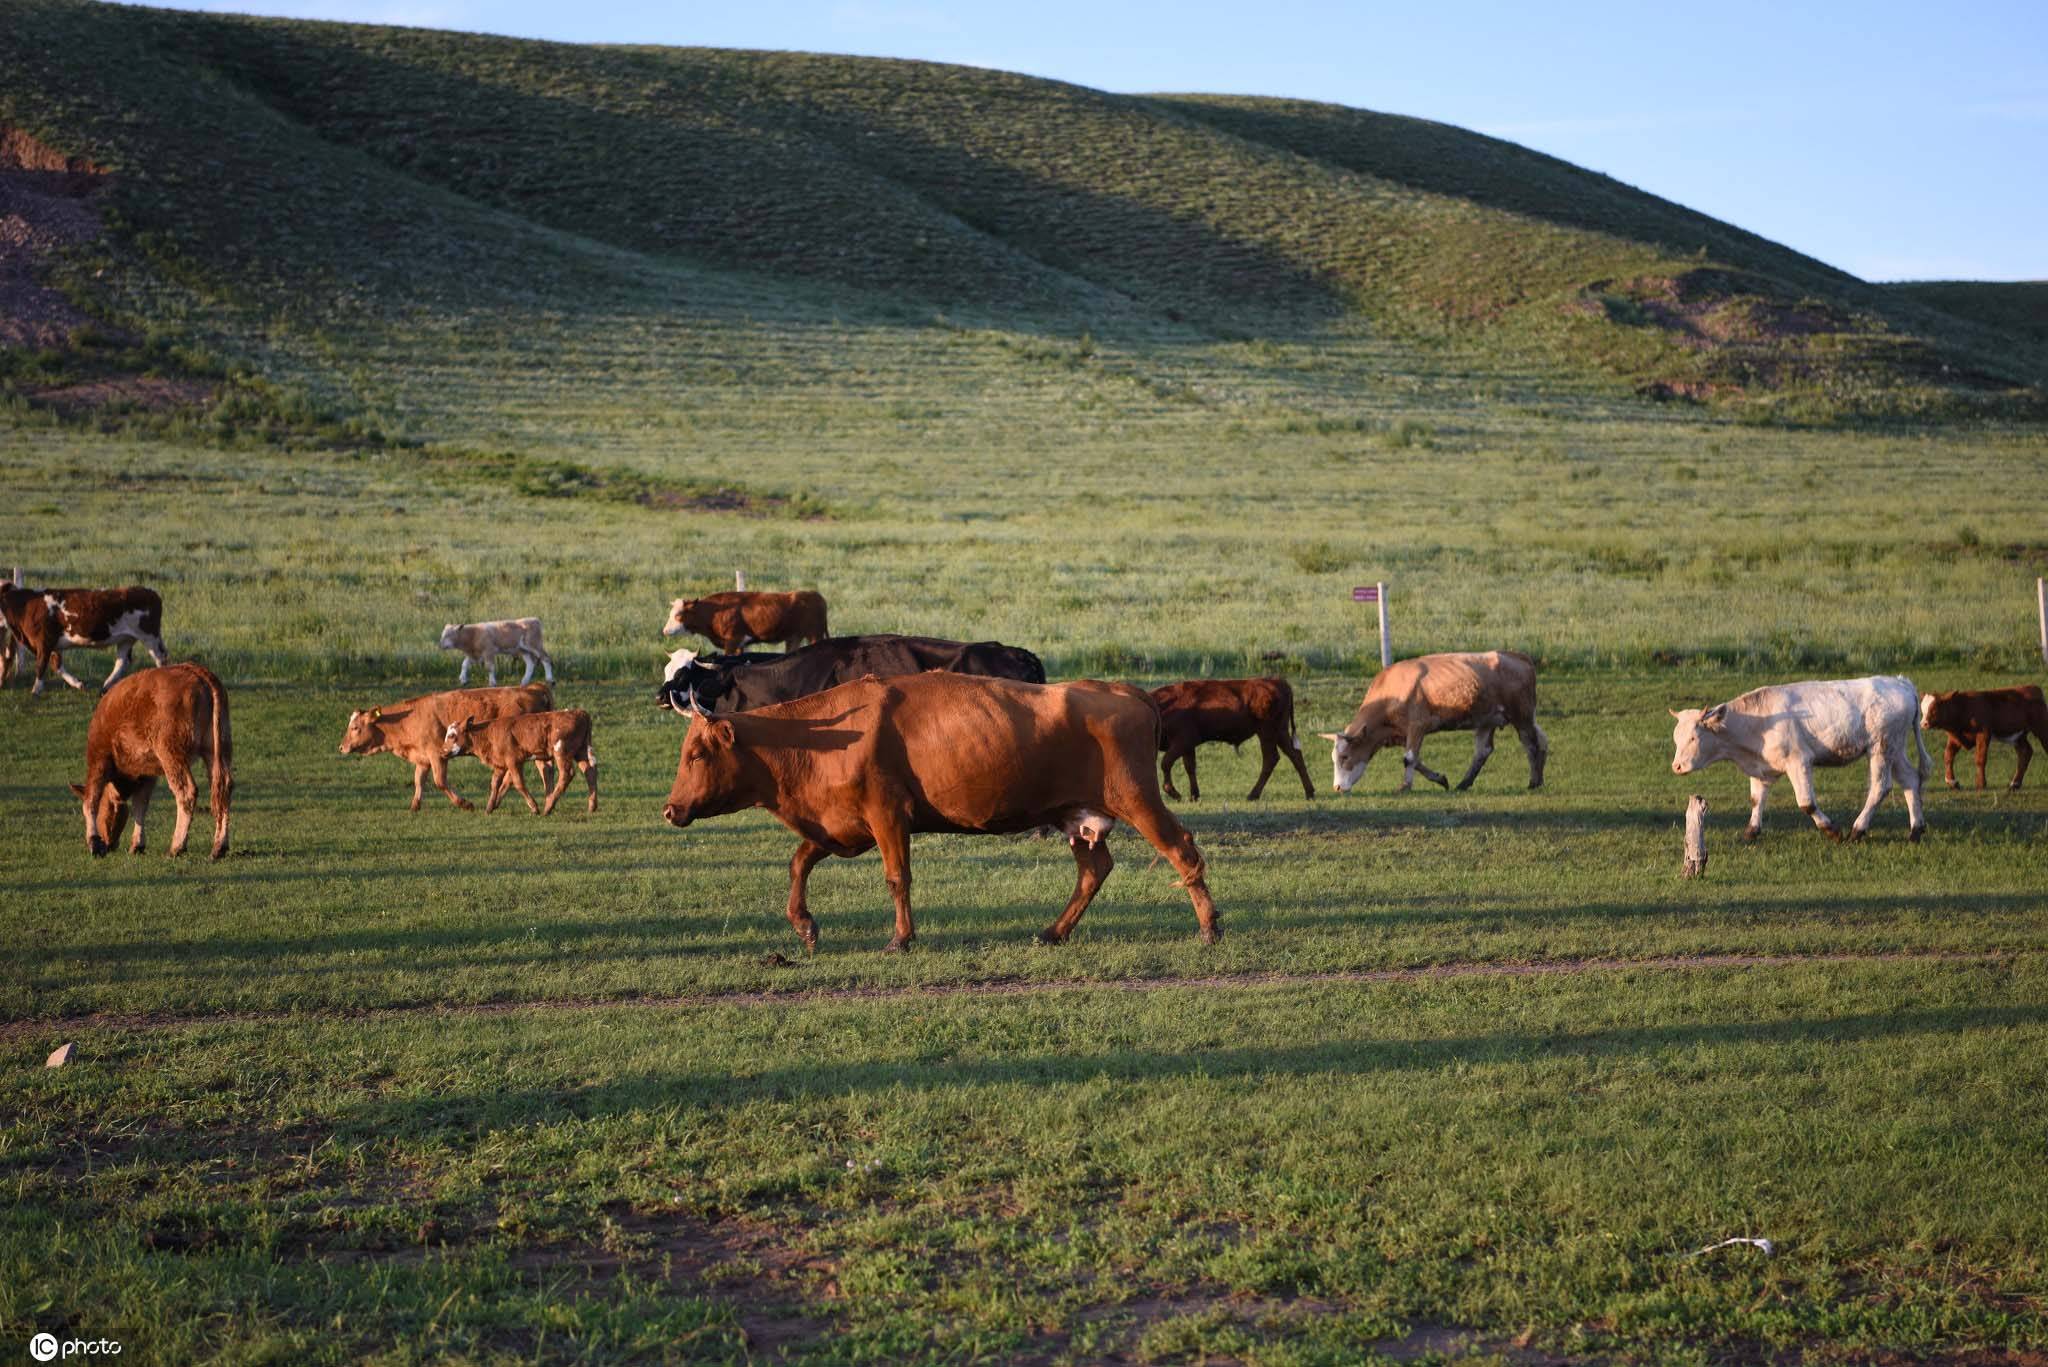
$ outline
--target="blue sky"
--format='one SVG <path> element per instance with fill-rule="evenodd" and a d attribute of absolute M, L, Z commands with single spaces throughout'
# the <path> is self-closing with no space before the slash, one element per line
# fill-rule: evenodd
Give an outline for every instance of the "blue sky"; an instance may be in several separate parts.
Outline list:
<path fill-rule="evenodd" d="M 1868 278 L 2048 279 L 2048 0 L 1993 0 L 1965 5 L 1728 0 L 1713 7 L 1570 3 L 1328 3 L 1310 0 L 959 4 L 928 0 L 756 0 L 750 5 L 611 0 L 577 6 L 553 0 L 184 0 L 177 7 L 421 25 L 563 40 L 792 49 L 917 58 L 1003 68 L 1111 90 L 1266 94 L 1321 100 L 1456 123 L 1537 148 L 1724 219 Z"/>

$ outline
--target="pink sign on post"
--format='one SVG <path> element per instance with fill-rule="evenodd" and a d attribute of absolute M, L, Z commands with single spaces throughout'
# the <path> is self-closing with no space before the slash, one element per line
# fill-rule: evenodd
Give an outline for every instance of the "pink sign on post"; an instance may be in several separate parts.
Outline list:
<path fill-rule="evenodd" d="M 1381 662 L 1382 668 L 1386 668 L 1391 662 L 1391 650 L 1389 632 L 1388 615 L 1384 581 L 1371 585 L 1354 586 L 1351 599 L 1356 602 L 1377 604 Z"/>
<path fill-rule="evenodd" d="M 1352 597 L 1355 602 L 1377 602 L 1379 595 L 1379 588 L 1375 585 L 1353 587 Z"/>

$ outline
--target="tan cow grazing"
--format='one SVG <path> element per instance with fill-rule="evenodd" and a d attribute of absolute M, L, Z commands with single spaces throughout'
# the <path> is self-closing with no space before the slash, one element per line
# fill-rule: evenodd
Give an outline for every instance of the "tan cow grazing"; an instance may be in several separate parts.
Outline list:
<path fill-rule="evenodd" d="M 1423 738 L 1436 731 L 1471 730 L 1476 735 L 1472 763 L 1456 788 L 1468 790 L 1492 751 L 1494 731 L 1502 725 L 1514 726 L 1530 762 L 1530 789 L 1542 787 L 1548 739 L 1536 722 L 1536 666 L 1528 656 L 1512 651 L 1433 654 L 1396 662 L 1374 677 L 1352 722 L 1340 733 L 1319 733 L 1333 745 L 1333 785 L 1339 793 L 1349 792 L 1362 776 L 1369 760 L 1379 749 L 1400 744 L 1405 766 L 1399 791 L 1409 792 L 1416 773 L 1447 789 L 1448 779 L 1419 762 Z"/>
<path fill-rule="evenodd" d="M 597 760 L 591 743 L 591 717 L 581 710 L 571 709 L 502 717 L 492 722 L 469 716 L 446 727 L 444 751 L 449 758 L 470 752 L 495 771 L 486 811 L 494 811 L 508 787 L 518 789 L 532 812 L 549 816 L 568 786 L 572 766 L 583 771 L 589 785 L 588 811 L 595 813 L 597 802 Z M 543 807 L 537 806 L 524 781 L 524 764 L 529 760 L 539 761 L 544 782 L 548 762 L 556 765 L 557 777 Z"/>
<path fill-rule="evenodd" d="M 6 648 L 0 652 L 0 686 L 14 673 L 18 652 L 32 654 L 36 666 L 31 695 L 43 693 L 46 672 L 53 667 L 59 678 L 76 690 L 88 687 L 63 666 L 62 651 L 73 648 L 115 648 L 116 663 L 100 687 L 109 688 L 129 670 L 134 644 L 141 643 L 160 667 L 168 658 L 161 635 L 162 601 L 156 591 L 139 585 L 115 589 L 33 589 L 8 580 L 0 582 L 0 635 Z"/>
<path fill-rule="evenodd" d="M 144 823 L 159 776 L 172 790 L 178 811 L 168 853 L 175 857 L 185 850 L 198 793 L 190 772 L 193 761 L 204 761 L 209 775 L 209 803 L 215 827 L 211 858 L 221 859 L 228 850 L 232 770 L 232 750 L 227 695 L 219 679 L 203 666 L 188 662 L 164 666 L 121 681 L 101 698 L 88 725 L 85 782 L 69 786 L 82 803 L 87 847 L 95 857 L 106 854 L 117 840 L 132 808 L 134 830 L 130 850 L 139 854 L 144 850 Z"/>
<path fill-rule="evenodd" d="M 461 689 L 424 695 L 387 706 L 352 712 L 338 752 L 344 755 L 394 754 L 414 765 L 414 787 L 410 810 L 417 812 L 422 803 L 423 781 L 428 775 L 454 806 L 468 811 L 473 805 L 452 791 L 446 781 L 445 733 L 449 724 L 473 716 L 488 720 L 527 713 L 546 712 L 553 707 L 551 691 L 544 683 L 469 690 Z"/>
<path fill-rule="evenodd" d="M 672 601 L 671 612 L 661 634 L 667 637 L 689 632 L 707 637 L 721 652 L 734 653 L 753 643 L 785 643 L 790 650 L 828 637 L 826 600 L 814 590 L 789 592 L 725 591 L 698 598 L 678 598 Z"/>
<path fill-rule="evenodd" d="M 458 651 L 464 656 L 457 683 L 466 686 L 472 664 L 481 661 L 486 667 L 488 684 L 495 687 L 495 661 L 499 655 L 517 655 L 525 664 L 521 685 L 531 684 L 536 664 L 544 669 L 546 682 L 554 682 L 551 658 L 543 647 L 541 621 L 537 618 L 529 617 L 468 624 L 446 624 L 439 640 L 440 649 Z"/>
<path fill-rule="evenodd" d="M 866 677 L 797 700 L 719 717 L 697 712 L 690 721 L 664 816 L 674 826 L 754 807 L 763 807 L 801 837 L 790 863 L 789 920 L 808 950 L 815 950 L 818 932 L 806 904 L 807 876 L 827 854 L 850 858 L 879 847 L 897 918 L 888 950 L 901 951 L 916 938 L 910 903 L 909 839 L 912 832 L 1004 833 L 1056 828 L 1065 831 L 1078 868 L 1077 886 L 1061 916 L 1039 934 L 1041 941 L 1058 944 L 1068 937 L 1114 866 L 1104 837 L 1119 819 L 1132 825 L 1176 869 L 1191 898 L 1205 943 L 1222 935 L 1199 849 L 1162 801 L 1152 766 L 1159 726 L 1156 706 L 1145 692 L 1127 685 L 1095 682 L 1043 685 L 933 671 L 884 680 Z"/>
<path fill-rule="evenodd" d="M 1289 758 L 1303 783 L 1305 798 L 1316 796 L 1295 734 L 1293 697 L 1290 685 L 1282 678 L 1269 676 L 1255 679 L 1190 680 L 1151 690 L 1162 716 L 1160 740 L 1162 779 L 1166 796 L 1179 800 L 1172 779 L 1173 764 L 1180 761 L 1186 770 L 1190 800 L 1200 801 L 1194 751 L 1201 743 L 1222 742 L 1236 746 L 1256 736 L 1262 749 L 1262 769 L 1246 800 L 1258 800 L 1282 753 Z"/>

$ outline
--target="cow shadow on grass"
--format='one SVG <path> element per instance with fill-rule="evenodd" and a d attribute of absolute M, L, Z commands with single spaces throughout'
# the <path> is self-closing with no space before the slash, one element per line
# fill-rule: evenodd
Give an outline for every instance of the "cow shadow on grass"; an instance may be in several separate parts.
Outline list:
<path fill-rule="evenodd" d="M 1668 1053 L 1683 1055 L 1700 1047 L 1838 1045 L 2048 1025 L 2048 1006 L 2014 1005 L 1762 1022 L 1687 1023 L 1554 1034 L 1501 1033 L 1442 1038 L 1348 1038 L 1281 1047 L 1114 1051 L 1090 1055 L 1052 1053 L 958 1062 L 901 1058 L 850 1063 L 795 1064 L 736 1074 L 710 1070 L 638 1073 L 600 1084 L 371 1102 L 338 1119 L 339 1136 L 405 1137 L 472 1136 L 529 1125 L 671 1112 L 678 1107 L 740 1107 L 770 1101 L 843 1099 L 856 1094 L 931 1093 L 1011 1085 L 1206 1080 L 1259 1083 L 1272 1078 L 1364 1076 L 1570 1059 L 1597 1060 Z"/>

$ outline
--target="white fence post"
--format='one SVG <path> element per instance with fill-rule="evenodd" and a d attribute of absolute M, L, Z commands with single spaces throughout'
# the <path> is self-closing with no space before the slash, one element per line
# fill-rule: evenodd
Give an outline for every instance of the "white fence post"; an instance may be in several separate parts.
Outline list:
<path fill-rule="evenodd" d="M 735 571 L 735 589 L 743 592 L 746 588 L 745 570 L 736 568 Z"/>
<path fill-rule="evenodd" d="M 2048 665 L 2048 579 L 2037 577 L 2037 612 L 2039 624 L 2041 651 L 2044 663 Z"/>

